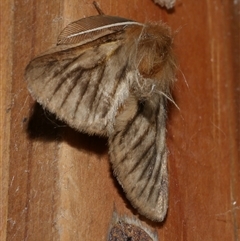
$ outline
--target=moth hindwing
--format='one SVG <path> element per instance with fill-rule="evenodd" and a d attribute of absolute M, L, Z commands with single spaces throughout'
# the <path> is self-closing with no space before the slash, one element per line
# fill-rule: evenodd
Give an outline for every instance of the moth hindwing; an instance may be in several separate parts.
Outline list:
<path fill-rule="evenodd" d="M 26 68 L 26 78 L 29 90 L 34 98 L 47 109 L 74 128 L 89 134 L 103 135 L 108 137 L 110 157 L 114 173 L 131 203 L 140 213 L 152 220 L 159 221 L 163 220 L 167 211 L 168 198 L 167 150 L 165 141 L 166 115 L 166 100 L 170 94 L 170 89 L 174 80 L 175 70 L 175 62 L 172 51 L 172 39 L 170 31 L 164 24 L 143 24 L 123 18 L 103 15 L 81 19 L 68 25 L 59 36 L 57 46 L 32 60 Z"/>

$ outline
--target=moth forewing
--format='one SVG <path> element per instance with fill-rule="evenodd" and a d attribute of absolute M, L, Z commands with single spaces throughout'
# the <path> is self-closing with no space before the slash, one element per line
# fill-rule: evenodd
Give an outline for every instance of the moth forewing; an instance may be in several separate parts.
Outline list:
<path fill-rule="evenodd" d="M 166 213 L 168 204 L 167 151 L 165 141 L 166 99 L 174 79 L 175 67 L 175 62 L 172 52 L 172 40 L 169 28 L 162 24 L 143 24 L 117 17 L 101 15 L 76 21 L 65 28 L 58 38 L 58 46 L 31 61 L 26 69 L 26 78 L 30 92 L 35 99 L 59 118 L 65 121 L 72 127 L 89 134 L 106 135 L 109 139 L 110 159 L 112 163 L 114 172 L 132 205 L 142 214 L 155 221 L 162 221 Z"/>

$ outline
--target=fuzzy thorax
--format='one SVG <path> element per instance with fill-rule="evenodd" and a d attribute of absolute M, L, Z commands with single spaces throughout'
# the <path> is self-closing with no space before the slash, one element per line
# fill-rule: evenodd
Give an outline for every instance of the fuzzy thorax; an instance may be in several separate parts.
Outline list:
<path fill-rule="evenodd" d="M 171 86 L 175 78 L 174 74 L 176 67 L 174 57 L 172 50 L 172 39 L 171 32 L 169 28 L 163 24 L 147 24 L 143 26 L 131 26 L 131 28 L 126 29 L 126 42 L 128 54 L 130 53 L 130 57 L 131 61 L 133 61 L 137 76 L 136 86 L 137 92 L 140 90 L 142 96 L 147 96 L 155 90 L 160 90 L 168 95 Z"/>

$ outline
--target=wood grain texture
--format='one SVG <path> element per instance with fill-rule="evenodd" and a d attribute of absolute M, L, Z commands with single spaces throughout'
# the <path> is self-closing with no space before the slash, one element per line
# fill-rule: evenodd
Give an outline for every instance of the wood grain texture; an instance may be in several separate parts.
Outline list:
<path fill-rule="evenodd" d="M 1 2 L 1 96 L 0 146 L 1 154 L 1 240 L 31 240 L 105 240 L 114 208 L 122 214 L 137 215 L 125 198 L 112 175 L 107 153 L 107 140 L 80 134 L 60 123 L 34 103 L 27 90 L 23 75 L 25 67 L 32 58 L 53 46 L 61 29 L 71 22 L 86 16 L 95 15 L 96 11 L 90 1 L 70 0 L 36 1 L 13 0 Z M 168 121 L 169 175 L 170 187 L 169 192 L 170 198 L 167 219 L 161 224 L 152 223 L 141 217 L 140 220 L 157 229 L 160 240 L 240 240 L 240 179 L 239 146 L 240 140 L 239 63 L 239 17 L 240 5 L 239 1 L 200 1 L 178 0 L 174 10 L 168 12 L 154 4 L 151 0 L 117 1 L 98 1 L 105 13 L 133 19 L 140 22 L 165 20 L 176 33 L 175 40 L 175 50 L 179 64 L 178 80 L 174 89 L 174 98 L 181 110 L 171 106 Z"/>

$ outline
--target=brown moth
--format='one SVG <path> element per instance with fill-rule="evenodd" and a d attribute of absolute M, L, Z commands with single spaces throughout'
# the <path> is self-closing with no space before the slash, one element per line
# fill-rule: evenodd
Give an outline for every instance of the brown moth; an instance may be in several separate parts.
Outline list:
<path fill-rule="evenodd" d="M 26 78 L 29 90 L 34 98 L 44 107 L 74 128 L 82 132 L 104 136 L 108 137 L 110 158 L 114 174 L 132 205 L 143 215 L 154 221 L 162 221 L 166 215 L 168 204 L 167 150 L 165 141 L 166 115 L 166 107 L 167 99 L 170 99 L 170 88 L 174 80 L 175 72 L 175 62 L 172 51 L 172 39 L 170 30 L 164 23 L 152 24 L 144 24 L 131 20 L 115 16 L 99 15 L 84 18 L 69 24 L 60 34 L 57 41 L 57 46 L 32 60 L 26 68 Z"/>
<path fill-rule="evenodd" d="M 124 241 L 128 240 L 135 241 L 158 241 L 158 237 L 157 232 L 149 228 L 138 220 L 136 218 L 127 216 L 120 216 L 115 212 L 114 211 L 113 216 L 109 229 L 107 241 Z"/>

